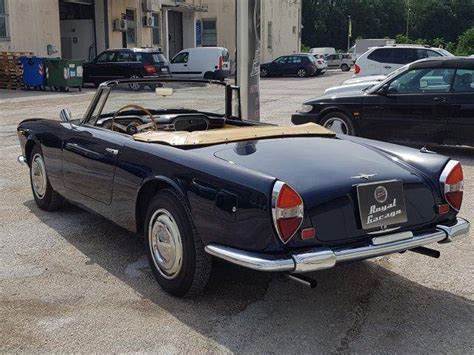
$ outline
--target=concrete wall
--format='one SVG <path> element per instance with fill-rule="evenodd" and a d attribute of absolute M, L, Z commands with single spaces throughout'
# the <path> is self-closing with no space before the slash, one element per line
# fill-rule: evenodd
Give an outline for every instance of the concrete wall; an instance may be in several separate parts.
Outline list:
<path fill-rule="evenodd" d="M 282 55 L 300 52 L 301 48 L 300 38 L 301 24 L 301 0 L 261 0 L 262 7 L 261 42 L 262 62 L 268 62 Z M 271 22 L 272 32 L 272 42 L 270 46 L 268 35 L 269 22 Z"/>
<path fill-rule="evenodd" d="M 47 44 L 55 46 L 59 52 L 52 56 L 61 56 L 60 28 L 59 21 L 59 7 L 58 0 L 9 0 L 8 3 L 10 41 L 0 41 L 0 51 L 32 51 L 35 55 L 42 56 L 47 56 Z"/>
<path fill-rule="evenodd" d="M 266 62 L 271 61 L 279 56 L 286 54 L 296 53 L 300 51 L 301 43 L 301 0 L 261 0 L 261 19 L 262 23 L 261 44 L 261 61 Z M 202 3 L 208 5 L 208 12 L 198 13 L 196 18 L 203 19 L 217 19 L 216 25 L 217 29 L 217 45 L 225 47 L 229 50 L 233 69 L 235 62 L 236 40 L 236 25 L 235 0 L 204 0 Z M 272 44 L 269 49 L 268 36 L 268 22 L 272 22 Z M 193 0 L 188 0 L 189 3 L 193 3 Z"/>

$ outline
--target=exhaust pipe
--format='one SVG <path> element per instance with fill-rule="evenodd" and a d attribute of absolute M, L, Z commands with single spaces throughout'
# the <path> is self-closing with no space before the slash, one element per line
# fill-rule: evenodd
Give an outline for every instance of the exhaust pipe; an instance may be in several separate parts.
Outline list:
<path fill-rule="evenodd" d="M 310 288 L 316 288 L 317 284 L 317 281 L 307 276 L 300 274 L 286 274 L 289 279 L 293 281 L 295 281 L 306 286 Z"/>
<path fill-rule="evenodd" d="M 411 249 L 408 250 L 412 252 L 435 258 L 439 258 L 441 254 L 440 253 L 439 251 L 425 247 L 422 246 Z"/>

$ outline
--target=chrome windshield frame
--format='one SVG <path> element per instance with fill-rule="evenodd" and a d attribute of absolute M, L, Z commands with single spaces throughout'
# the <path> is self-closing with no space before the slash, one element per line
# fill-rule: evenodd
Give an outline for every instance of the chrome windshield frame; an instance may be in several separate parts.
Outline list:
<path fill-rule="evenodd" d="M 225 87 L 225 117 L 230 117 L 237 118 L 232 116 L 232 92 L 235 90 L 240 91 L 238 86 L 235 86 L 228 83 L 216 80 L 187 79 L 157 78 L 142 78 L 138 79 L 128 79 L 112 80 L 101 83 L 89 105 L 83 117 L 78 124 L 83 125 L 88 124 L 92 117 L 92 115 L 103 94 L 107 95 L 106 96 L 99 111 L 101 112 L 107 101 L 111 91 L 115 87 L 119 85 L 137 83 L 148 84 L 168 82 L 195 83 L 199 83 L 216 84 Z M 239 107 L 238 111 L 240 114 L 240 96 L 239 94 L 237 103 Z"/>

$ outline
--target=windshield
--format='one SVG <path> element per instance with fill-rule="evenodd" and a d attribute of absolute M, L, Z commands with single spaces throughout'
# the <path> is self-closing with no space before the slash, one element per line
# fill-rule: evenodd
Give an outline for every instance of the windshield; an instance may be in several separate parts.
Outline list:
<path fill-rule="evenodd" d="M 370 86 L 363 90 L 363 91 L 374 92 L 376 91 L 386 83 L 403 72 L 407 70 L 411 63 L 410 63 L 399 68 L 388 74 L 386 78 L 378 84 L 374 84 Z"/>
<path fill-rule="evenodd" d="M 97 105 L 91 118 L 92 122 L 96 122 L 98 118 L 110 116 L 121 108 L 127 105 L 139 105 L 155 113 L 166 111 L 177 112 L 198 112 L 209 113 L 216 116 L 224 116 L 225 112 L 225 85 L 194 81 L 146 81 L 141 82 L 137 81 L 132 83 L 122 83 L 112 86 L 109 95 L 102 95 L 100 104 Z"/>

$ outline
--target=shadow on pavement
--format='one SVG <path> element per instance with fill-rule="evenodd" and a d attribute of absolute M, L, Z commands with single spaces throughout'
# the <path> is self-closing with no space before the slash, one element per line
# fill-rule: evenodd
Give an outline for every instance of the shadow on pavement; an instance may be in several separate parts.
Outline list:
<path fill-rule="evenodd" d="M 371 262 L 364 262 L 349 264 L 315 274 L 319 283 L 318 287 L 312 290 L 288 280 L 280 275 L 259 273 L 223 263 L 215 263 L 210 283 L 204 295 L 196 299 L 188 300 L 177 299 L 164 293 L 154 279 L 145 262 L 143 244 L 140 238 L 134 236 L 104 219 L 87 213 L 73 206 L 67 206 L 52 219 L 52 214 L 40 211 L 32 200 L 24 203 L 34 214 L 90 260 L 90 264 L 96 264 L 132 288 L 144 298 L 160 307 L 136 307 L 140 316 L 155 312 L 161 307 L 181 322 L 232 351 L 239 352 L 334 352 L 338 353 L 355 352 L 389 352 L 406 353 L 435 351 L 440 352 L 463 353 L 472 346 L 474 305 L 471 301 L 447 292 L 428 288 L 392 272 Z M 438 272 L 433 261 L 433 273 Z"/>

